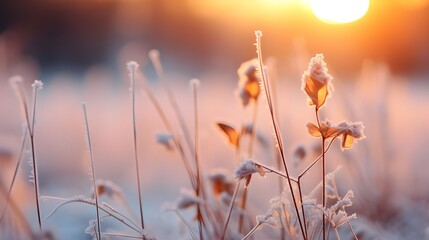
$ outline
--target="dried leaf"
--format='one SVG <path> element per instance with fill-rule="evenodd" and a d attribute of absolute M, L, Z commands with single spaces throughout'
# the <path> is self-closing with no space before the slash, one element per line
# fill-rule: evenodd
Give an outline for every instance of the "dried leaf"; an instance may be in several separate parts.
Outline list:
<path fill-rule="evenodd" d="M 230 143 L 231 144 L 235 147 L 238 147 L 239 141 L 239 135 L 237 131 L 232 127 L 226 124 L 222 123 L 216 123 L 216 124 L 225 134 L 228 138 Z"/>
<path fill-rule="evenodd" d="M 352 147 L 354 141 L 354 137 L 351 135 L 347 133 L 344 133 L 342 138 L 342 142 L 341 147 L 344 149 L 348 149 Z"/>
<path fill-rule="evenodd" d="M 260 175 L 263 176 L 265 175 L 265 172 L 263 168 L 261 168 L 263 167 L 255 163 L 256 168 L 257 168 Z"/>
<path fill-rule="evenodd" d="M 319 137 L 322 136 L 320 129 L 314 124 L 312 123 L 308 123 L 307 126 L 308 130 L 310 134 L 311 135 L 315 137 Z"/>

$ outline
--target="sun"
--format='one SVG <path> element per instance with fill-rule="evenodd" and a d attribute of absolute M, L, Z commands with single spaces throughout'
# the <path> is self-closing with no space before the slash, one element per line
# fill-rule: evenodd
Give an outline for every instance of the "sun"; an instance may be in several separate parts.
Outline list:
<path fill-rule="evenodd" d="M 345 23 L 352 22 L 359 19 L 365 15 L 369 7 L 369 0 L 308 0 L 314 13 L 318 19 L 326 23 Z"/>

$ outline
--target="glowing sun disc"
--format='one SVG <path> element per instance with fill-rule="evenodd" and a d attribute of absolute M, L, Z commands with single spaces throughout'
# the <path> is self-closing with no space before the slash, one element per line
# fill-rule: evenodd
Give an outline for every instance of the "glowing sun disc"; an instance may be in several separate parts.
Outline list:
<path fill-rule="evenodd" d="M 322 21 L 328 23 L 346 23 L 354 21 L 359 19 L 365 15 L 369 7 L 369 0 L 309 0 L 312 9 L 317 18 Z"/>

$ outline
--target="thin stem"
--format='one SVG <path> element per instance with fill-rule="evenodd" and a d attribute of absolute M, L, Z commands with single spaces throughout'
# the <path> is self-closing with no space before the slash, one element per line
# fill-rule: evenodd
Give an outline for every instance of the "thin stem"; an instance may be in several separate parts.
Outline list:
<path fill-rule="evenodd" d="M 98 208 L 110 216 L 114 218 L 129 228 L 133 230 L 138 233 L 143 235 L 142 230 L 131 220 L 122 214 L 113 209 L 112 207 L 104 205 L 99 205 Z M 45 217 L 45 220 L 52 216 L 59 208 L 69 203 L 74 203 L 72 202 L 80 203 L 84 203 L 86 204 L 95 206 L 95 202 L 91 199 L 84 199 L 80 198 L 76 199 L 67 199 L 59 197 L 45 196 L 42 197 L 46 199 L 62 201 L 64 202 L 57 206 L 52 211 L 52 212 Z M 125 220 L 129 221 L 131 223 L 127 223 Z M 120 216 L 118 216 L 114 214 L 118 214 Z"/>
<path fill-rule="evenodd" d="M 150 51 L 149 56 L 151 60 L 154 65 L 156 72 L 160 81 L 163 85 L 166 91 L 169 102 L 172 107 L 173 110 L 175 115 L 179 122 L 180 126 L 181 127 L 187 144 L 191 153 L 194 152 L 193 146 L 188 128 L 184 119 L 183 115 L 180 110 L 177 104 L 177 102 L 173 93 L 169 87 L 169 85 L 165 83 L 164 71 L 163 70 L 159 55 L 159 53 L 157 50 L 154 50 Z"/>
<path fill-rule="evenodd" d="M 198 83 L 196 80 L 191 82 L 193 92 L 194 108 L 194 145 L 194 156 L 196 167 L 196 184 L 195 193 L 198 198 L 201 194 L 201 188 L 202 190 L 201 181 L 201 173 L 199 157 L 198 151 L 199 147 L 199 135 L 198 128 L 199 130 L 198 113 L 198 104 L 197 87 Z M 199 232 L 199 236 L 201 240 L 203 240 L 203 221 L 200 204 L 198 202 L 197 207 L 197 216 Z"/>
<path fill-rule="evenodd" d="M 337 240 L 341 240 L 339 233 L 337 229 L 338 228 L 334 228 L 336 234 Z"/>
<path fill-rule="evenodd" d="M 98 230 L 97 239 L 100 240 L 101 238 L 101 225 L 99 213 L 99 208 L 98 193 L 96 183 L 96 176 L 94 158 L 93 153 L 89 127 L 87 113 L 86 103 L 84 102 L 83 101 L 82 105 L 84 116 L 86 132 L 88 144 L 89 151 L 90 155 L 91 167 L 93 184 L 95 201 L 96 210 L 97 226 L 97 232 Z"/>
<path fill-rule="evenodd" d="M 322 156 L 322 205 L 324 209 L 326 205 L 325 193 L 326 195 L 326 181 L 325 176 L 326 172 L 325 153 L 326 155 L 325 148 L 325 138 L 322 134 L 321 140 Z M 325 233 L 326 235 L 326 231 L 325 220 L 326 220 L 325 215 L 323 215 L 322 220 L 322 228 L 323 240 L 327 239 L 326 238 Z M 321 129 L 321 127 L 318 108 L 316 106 L 315 111 L 315 113 L 319 129 Z"/>
<path fill-rule="evenodd" d="M 293 182 L 298 183 L 298 180 L 292 177 L 289 177 L 282 173 L 270 167 L 264 165 L 258 162 L 255 162 L 255 163 L 263 168 L 269 172 L 274 173 L 286 179 L 289 178 L 290 178 L 292 182 L 293 180 Z"/>
<path fill-rule="evenodd" d="M 140 233 L 142 232 L 138 229 L 142 227 L 137 224 L 131 219 L 125 215 L 115 209 L 111 206 L 104 202 L 103 201 L 102 206 L 103 206 L 110 210 L 114 213 L 118 215 L 132 224 L 134 228 L 135 231 L 136 229 L 138 233 Z M 109 215 L 113 217 L 113 216 L 110 212 Z M 101 205 L 100 208 L 101 210 Z"/>
<path fill-rule="evenodd" d="M 260 222 L 252 228 L 247 235 L 243 237 L 242 240 L 245 240 L 251 236 L 257 229 L 258 227 L 262 225 L 262 222 Z"/>
<path fill-rule="evenodd" d="M 276 121 L 274 110 L 270 93 L 268 77 L 262 59 L 261 42 L 260 40 L 262 36 L 262 32 L 258 31 L 255 32 L 256 36 L 256 44 L 257 52 L 259 63 L 259 68 L 262 78 L 262 85 L 265 90 L 265 94 L 270 112 L 272 123 L 274 130 L 274 134 L 276 138 L 278 146 L 278 150 L 280 154 L 282 160 L 290 190 L 295 209 L 296 214 L 298 219 L 303 239 L 307 239 L 299 212 L 295 196 L 289 175 L 289 171 L 287 166 L 284 152 L 283 148 L 283 144 L 278 124 Z"/>
<path fill-rule="evenodd" d="M 41 209 L 40 211 L 40 200 L 38 176 L 37 163 L 35 148 L 34 134 L 35 128 L 35 118 L 37 97 L 37 93 L 41 85 L 39 87 L 38 83 L 37 79 L 33 85 L 33 99 L 32 118 L 30 136 L 31 149 L 32 155 L 33 171 L 36 200 L 37 214 L 40 231 L 41 229 L 42 231 Z M 27 119 L 28 121 L 28 117 L 27 115 Z"/>
<path fill-rule="evenodd" d="M 192 169 L 187 158 L 178 135 L 174 134 L 173 128 L 165 113 L 162 108 L 157 99 L 149 87 L 150 86 L 145 86 L 144 85 L 143 90 L 146 94 L 154 106 L 160 117 L 164 125 L 168 132 L 170 132 L 173 136 L 173 142 L 182 161 L 189 176 L 191 183 L 192 187 L 195 189 L 196 185 L 195 174 L 194 174 Z"/>
<path fill-rule="evenodd" d="M 144 224 L 143 209 L 142 204 L 141 187 L 140 180 L 139 163 L 138 159 L 137 140 L 136 118 L 135 101 L 135 71 L 138 66 L 135 62 L 135 66 L 130 64 L 130 70 L 131 86 L 132 118 L 133 137 L 134 149 L 134 157 L 136 169 L 137 183 L 137 188 L 139 203 L 140 216 L 141 226 L 143 230 L 144 228 Z"/>
<path fill-rule="evenodd" d="M 35 188 L 36 201 L 37 213 L 38 220 L 40 231 L 42 228 L 41 213 L 40 209 L 39 192 L 37 168 L 37 166 L 35 158 L 36 158 L 35 149 L 34 137 L 31 134 L 30 136 L 30 140 L 32 152 L 33 166 L 33 173 Z"/>
<path fill-rule="evenodd" d="M 358 240 L 358 238 L 352 226 L 351 225 L 350 221 L 347 221 L 348 226 L 355 240 Z M 342 209 L 344 212 L 344 207 Z"/>
<path fill-rule="evenodd" d="M 302 172 L 301 173 L 298 177 L 298 181 L 315 165 L 323 156 L 323 154 L 321 154 Z M 325 154 L 328 151 L 331 146 L 333 142 L 338 136 L 338 135 L 332 138 L 324 152 Z"/>
<path fill-rule="evenodd" d="M 225 222 L 224 225 L 222 233 L 221 240 L 224 240 L 225 238 L 226 232 L 229 222 L 232 212 L 235 202 L 236 197 L 239 189 L 240 183 L 240 179 L 237 183 L 236 187 L 234 191 L 233 195 L 229 208 L 227 217 Z"/>
<path fill-rule="evenodd" d="M 191 227 L 186 221 L 183 217 L 178 210 L 174 210 L 174 211 L 180 220 L 185 224 L 186 228 L 190 235 L 193 240 L 196 240 L 197 239 L 194 233 L 193 232 Z"/>
<path fill-rule="evenodd" d="M 306 219 L 305 210 L 303 202 L 303 198 L 302 191 L 301 181 L 298 181 L 298 185 L 299 195 L 301 203 L 301 209 L 303 217 L 303 221 L 305 228 L 306 233 L 305 231 L 305 233 L 308 238 L 307 224 Z"/>
<path fill-rule="evenodd" d="M 14 185 L 15 182 L 22 158 L 26 141 L 26 138 L 28 130 L 29 129 L 25 128 L 23 136 L 21 143 L 18 159 L 14 172 L 8 191 L 6 199 L 6 202 L 1 212 L 0 221 L 0 225 L 2 221 L 6 210 L 8 206 L 11 195 L 12 189 Z"/>
<path fill-rule="evenodd" d="M 134 236 L 128 235 L 117 233 L 102 233 L 102 235 L 106 236 L 117 237 L 124 238 L 139 239 L 146 239 L 145 237 L 141 236 Z"/>

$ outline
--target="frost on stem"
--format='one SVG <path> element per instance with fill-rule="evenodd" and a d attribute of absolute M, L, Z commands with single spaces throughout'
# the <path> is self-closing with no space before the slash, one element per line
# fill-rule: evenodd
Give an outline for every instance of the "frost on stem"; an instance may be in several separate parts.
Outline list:
<path fill-rule="evenodd" d="M 251 160 L 245 160 L 238 166 L 234 172 L 234 174 L 235 178 L 240 179 L 246 178 L 253 174 L 254 173 L 258 173 L 262 176 L 266 175 L 265 174 L 265 172 L 262 167 Z"/>
<path fill-rule="evenodd" d="M 344 208 L 352 206 L 352 203 L 351 198 L 354 197 L 353 191 L 349 190 L 344 197 L 343 197 L 338 200 L 336 204 L 325 210 L 325 213 L 329 221 L 334 228 L 337 228 L 352 219 L 356 219 L 356 214 L 354 213 L 348 216 L 344 209 Z"/>
<path fill-rule="evenodd" d="M 33 84 L 32 85 L 33 89 L 37 90 L 41 90 L 43 87 L 43 82 L 40 80 L 35 80 Z"/>
<path fill-rule="evenodd" d="M 97 230 L 96 225 L 96 220 L 93 219 L 89 221 L 89 225 L 88 226 L 85 230 L 85 233 L 91 236 L 92 239 L 96 239 Z"/>
<path fill-rule="evenodd" d="M 328 70 L 325 63 L 323 54 L 318 54 L 312 58 L 308 66 L 308 70 L 303 73 L 301 81 L 302 81 L 302 90 L 307 94 L 308 98 L 308 102 L 309 106 L 314 106 L 318 109 L 323 106 L 326 101 L 327 97 L 333 92 L 333 85 L 331 84 L 332 76 L 328 74 Z"/>

